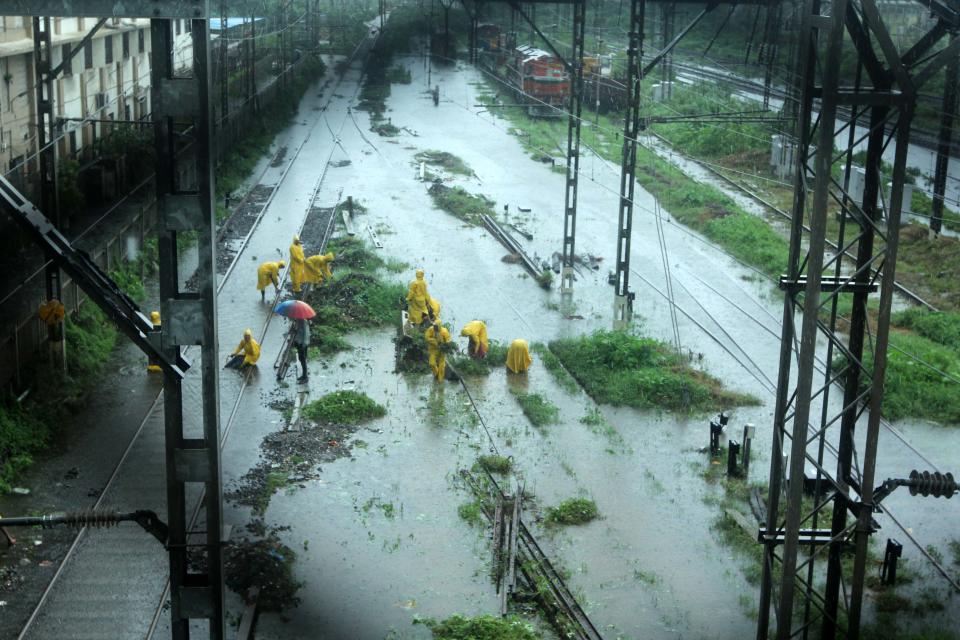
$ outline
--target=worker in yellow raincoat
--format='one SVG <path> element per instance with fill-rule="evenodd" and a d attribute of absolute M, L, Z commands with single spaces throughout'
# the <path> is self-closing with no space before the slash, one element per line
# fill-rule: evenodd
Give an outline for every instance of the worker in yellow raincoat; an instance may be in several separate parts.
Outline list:
<path fill-rule="evenodd" d="M 489 348 L 489 343 L 486 326 L 484 322 L 479 320 L 473 320 L 465 325 L 461 332 L 461 336 L 469 338 L 468 353 L 473 359 L 483 359 L 486 355 Z"/>
<path fill-rule="evenodd" d="M 441 305 L 439 301 L 432 297 L 428 296 L 428 314 L 431 322 L 439 321 L 440 317 Z"/>
<path fill-rule="evenodd" d="M 427 305 L 429 297 L 427 286 L 422 268 L 416 271 L 416 278 L 409 284 L 407 297 L 408 315 L 410 323 L 414 325 L 420 325 L 428 314 L 428 310 Z"/>
<path fill-rule="evenodd" d="M 429 327 L 424 334 L 424 338 L 428 346 L 429 360 L 429 364 L 437 380 L 441 381 L 445 380 L 445 355 L 442 349 L 442 345 L 451 342 L 451 336 L 449 330 L 438 322 L 436 322 Z"/>
<path fill-rule="evenodd" d="M 522 339 L 515 339 L 510 345 L 507 355 L 506 366 L 512 373 L 523 373 L 527 371 L 532 362 L 527 341 Z"/>
<path fill-rule="evenodd" d="M 289 269 L 293 292 L 297 295 L 301 290 L 301 284 L 304 280 L 305 264 L 306 261 L 302 244 L 299 235 L 294 235 L 292 243 L 290 247 L 290 271 Z"/>
<path fill-rule="evenodd" d="M 333 275 L 329 265 L 334 259 L 334 255 L 332 252 L 324 255 L 314 255 L 306 259 L 304 273 L 303 283 L 320 284 L 327 278 L 331 278 Z"/>
<path fill-rule="evenodd" d="M 245 366 L 252 366 L 256 364 L 260 356 L 261 348 L 257 341 L 253 339 L 252 333 L 250 329 L 246 329 L 242 338 L 238 346 L 233 353 L 227 363 L 226 368 L 241 368 Z"/>
<path fill-rule="evenodd" d="M 257 274 L 257 288 L 261 293 L 261 301 L 265 302 L 265 290 L 271 283 L 279 292 L 279 271 L 285 267 L 285 261 L 279 261 L 275 262 L 264 262 L 258 267 Z"/>
<path fill-rule="evenodd" d="M 159 311 L 152 311 L 150 315 L 151 322 L 155 330 L 161 330 L 161 316 Z M 158 362 L 151 358 L 148 361 L 148 366 L 147 368 L 149 372 L 161 372 L 162 368 Z"/>

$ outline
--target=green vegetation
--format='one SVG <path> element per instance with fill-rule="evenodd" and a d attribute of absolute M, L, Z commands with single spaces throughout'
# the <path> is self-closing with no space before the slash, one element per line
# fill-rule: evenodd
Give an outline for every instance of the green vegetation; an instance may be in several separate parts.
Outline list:
<path fill-rule="evenodd" d="M 353 391 L 347 390 L 328 394 L 304 406 L 301 412 L 304 418 L 319 423 L 345 425 L 354 425 L 386 415 L 386 409 L 364 394 Z"/>
<path fill-rule="evenodd" d="M 146 240 L 142 249 L 134 261 L 123 260 L 110 271 L 110 276 L 122 291 L 135 301 L 142 303 L 146 298 L 146 290 L 143 276 L 151 276 L 158 271 L 158 247 L 156 238 L 151 238 Z"/>
<path fill-rule="evenodd" d="M 538 285 L 542 288 L 549 291 L 551 288 L 554 281 L 554 275 L 551 269 L 544 269 L 535 279 Z"/>
<path fill-rule="evenodd" d="M 668 345 L 657 340 L 633 336 L 625 333 L 601 331 L 589 336 L 550 342 L 549 348 L 592 398 L 600 403 L 641 408 L 658 408 L 687 412 L 715 411 L 719 408 L 760 404 L 754 397 L 725 390 L 720 381 L 692 367 Z"/>
<path fill-rule="evenodd" d="M 415 619 L 413 624 L 421 624 L 430 629 L 434 640 L 538 640 L 543 637 L 528 623 L 516 617 L 503 618 L 486 615 L 470 618 L 459 615 L 455 615 L 442 621 L 437 621 L 433 619 Z"/>
<path fill-rule="evenodd" d="M 575 394 L 579 389 L 577 382 L 564 367 L 557 356 L 549 350 L 547 346 L 542 343 L 536 343 L 531 347 L 540 357 L 540 361 L 558 384 L 566 391 L 571 394 Z"/>
<path fill-rule="evenodd" d="M 484 517 L 481 504 L 477 499 L 473 501 L 461 504 L 458 508 L 458 514 L 461 519 L 473 526 L 483 525 Z"/>
<path fill-rule="evenodd" d="M 395 84 L 411 84 L 412 80 L 410 71 L 401 65 L 395 65 L 386 70 L 386 77 L 389 82 Z"/>
<path fill-rule="evenodd" d="M 116 343 L 117 331 L 102 312 L 88 300 L 74 317 L 68 317 L 65 322 L 65 334 L 68 370 L 66 374 L 51 370 L 41 356 L 36 365 L 43 375 L 37 375 L 34 390 L 22 405 L 9 398 L 0 402 L 0 494 L 9 491 L 21 473 L 31 466 L 36 455 L 43 451 L 62 426 L 70 423 L 69 416 L 85 405 L 87 393 L 101 382 L 100 374 Z"/>
<path fill-rule="evenodd" d="M 448 358 L 448 365 L 452 365 L 459 374 L 473 376 L 487 376 L 495 369 L 505 367 L 508 346 L 492 339 L 489 343 L 489 348 L 485 358 L 476 360 L 468 355 L 459 355 Z"/>
<path fill-rule="evenodd" d="M 551 424 L 555 424 L 559 418 L 559 408 L 548 400 L 539 394 L 522 392 L 511 389 L 511 393 L 515 396 L 523 412 L 530 421 L 536 427 L 542 427 Z"/>
<path fill-rule="evenodd" d="M 493 206 L 495 202 L 485 197 L 472 194 L 458 186 L 450 187 L 435 181 L 428 190 L 436 207 L 471 225 L 478 226 L 482 225 L 482 218 L 484 214 L 495 217 Z"/>
<path fill-rule="evenodd" d="M 462 159 L 457 156 L 447 152 L 433 150 L 429 150 L 418 153 L 414 157 L 416 161 L 441 168 L 451 173 L 469 176 L 473 176 L 473 171 Z"/>
<path fill-rule="evenodd" d="M 587 523 L 599 517 L 599 511 L 594 501 L 583 498 L 572 498 L 566 500 L 555 506 L 547 509 L 547 513 L 545 517 L 545 523 L 553 525 L 578 525 Z"/>
<path fill-rule="evenodd" d="M 492 473 L 505 474 L 510 473 L 513 467 L 513 462 L 512 458 L 495 454 L 480 455 L 477 461 L 478 466 Z"/>
<path fill-rule="evenodd" d="M 337 238 L 329 243 L 328 249 L 337 255 L 333 265 L 334 277 L 317 286 L 312 286 L 304 298 L 313 307 L 317 314 L 311 323 L 311 346 L 315 355 L 328 355 L 351 348 L 344 337 L 357 329 L 389 326 L 396 323 L 400 299 L 406 294 L 402 284 L 382 280 L 376 272 L 386 265 L 381 258 L 369 250 L 363 242 L 352 238 Z"/>
<path fill-rule="evenodd" d="M 930 340 L 944 346 L 960 346 L 960 314 L 943 312 L 930 312 L 920 307 L 916 307 L 893 314 L 891 320 L 892 324 L 909 329 Z"/>

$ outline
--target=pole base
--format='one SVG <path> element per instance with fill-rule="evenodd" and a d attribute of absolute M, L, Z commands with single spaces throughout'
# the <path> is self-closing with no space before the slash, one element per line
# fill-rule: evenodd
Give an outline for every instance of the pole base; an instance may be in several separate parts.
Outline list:
<path fill-rule="evenodd" d="M 614 307 L 613 330 L 623 330 L 629 328 L 632 323 L 632 306 L 631 302 L 627 296 L 622 296 L 616 295 L 614 301 Z"/>
<path fill-rule="evenodd" d="M 560 289 L 561 293 L 572 293 L 573 290 L 574 274 L 573 268 L 569 266 L 563 266 L 561 273 L 561 282 Z"/>

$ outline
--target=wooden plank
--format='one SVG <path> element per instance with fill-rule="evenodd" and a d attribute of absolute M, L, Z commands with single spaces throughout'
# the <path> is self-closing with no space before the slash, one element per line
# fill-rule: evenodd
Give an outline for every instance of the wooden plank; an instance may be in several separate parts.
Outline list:
<path fill-rule="evenodd" d="M 253 637 L 253 632 L 258 614 L 259 587 L 252 587 L 248 593 L 249 602 L 245 608 L 237 631 L 236 640 L 251 640 Z"/>

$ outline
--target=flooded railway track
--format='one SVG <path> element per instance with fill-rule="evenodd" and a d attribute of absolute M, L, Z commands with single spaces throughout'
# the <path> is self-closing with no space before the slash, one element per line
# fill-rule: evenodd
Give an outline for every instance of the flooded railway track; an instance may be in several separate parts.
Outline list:
<path fill-rule="evenodd" d="M 218 295 L 230 280 L 245 248 L 256 231 L 275 196 L 319 123 L 326 120 L 325 110 L 337 96 L 336 91 L 348 69 L 349 64 L 339 76 L 336 83 L 327 96 L 326 101 L 308 132 L 303 137 L 293 154 L 288 154 L 286 166 L 247 232 L 236 249 L 217 287 Z M 66 566 L 70 563 L 87 532 L 87 526 L 77 532 L 24 625 L 17 636 L 18 640 L 27 638 L 60 580 Z M 106 496 L 116 485 L 124 464 L 128 459 L 132 450 L 142 436 L 151 417 L 162 405 L 162 389 L 150 404 L 139 425 L 113 468 L 109 477 L 92 509 L 97 510 L 104 506 Z M 312 192 L 308 205 L 296 232 L 301 230 L 314 208 L 316 198 L 326 176 L 330 161 L 338 144 L 333 144 Z M 221 432 L 220 447 L 222 451 L 236 417 L 239 405 L 248 386 L 249 372 L 243 379 L 230 415 Z M 169 591 L 169 579 L 166 579 L 162 597 L 155 610 L 146 637 L 152 639 L 164 610 Z M 347 60 L 352 64 L 360 54 L 366 57 L 376 37 L 361 42 Z M 189 529 L 194 527 L 201 511 L 203 499 L 202 493 L 196 502 Z M 259 334 L 261 339 L 266 334 L 272 315 L 267 318 Z M 334 224 L 332 215 L 324 237 L 324 245 Z M 257 179 L 257 187 L 270 167 L 269 162 Z M 344 114 L 338 130 L 338 135 L 345 125 L 348 115 Z M 290 267 L 281 274 L 281 287 L 285 281 Z M 353 99 L 358 94 L 361 84 L 358 80 Z M 191 346 L 185 349 L 185 355 L 190 354 Z M 223 238 L 223 234 L 218 230 L 217 239 Z M 152 544 L 145 537 L 144 544 Z"/>

